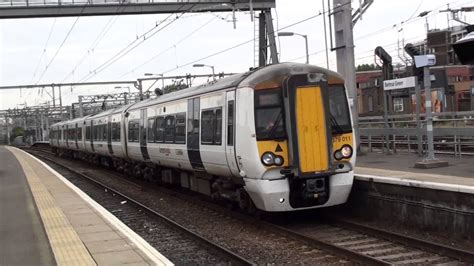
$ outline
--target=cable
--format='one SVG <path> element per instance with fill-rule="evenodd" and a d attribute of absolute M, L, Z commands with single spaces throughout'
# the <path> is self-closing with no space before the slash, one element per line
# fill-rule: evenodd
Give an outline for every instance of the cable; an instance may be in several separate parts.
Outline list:
<path fill-rule="evenodd" d="M 176 66 L 176 67 L 163 72 L 161 73 L 165 74 L 170 72 L 190 65 L 195 63 L 212 57 L 221 54 L 239 47 L 251 42 L 255 40 L 255 38 L 253 38 L 248 40 L 230 47 L 211 54 L 192 61 L 187 63 L 180 66 Z M 338 9 L 343 7 L 343 6 L 351 4 L 351 2 L 349 2 L 342 5 L 339 5 L 337 8 L 329 9 L 325 12 L 319 12 L 319 14 L 315 15 L 309 17 L 293 23 L 273 31 L 272 33 L 274 34 L 280 31 L 294 26 L 305 22 L 320 16 L 334 11 L 334 9 Z"/>
<path fill-rule="evenodd" d="M 253 41 L 253 39 L 249 40 L 248 40 L 233 46 L 222 50 L 214 53 L 210 55 L 206 56 L 203 57 L 193 61 L 180 66 L 176 66 L 176 67 L 169 70 L 163 72 L 163 74 L 165 74 L 174 70 L 190 65 L 195 63 L 209 58 L 226 52 L 234 49 L 244 45 Z"/>
<path fill-rule="evenodd" d="M 81 16 L 78 16 L 69 30 L 59 47 L 56 51 L 54 55 L 48 63 L 45 68 L 37 82 L 36 81 L 35 85 L 39 83 L 49 68 L 49 67 L 53 62 L 56 57 L 63 46 L 74 28 L 78 21 L 80 17 Z M 81 10 L 81 14 L 83 12 L 84 8 Z"/>
<path fill-rule="evenodd" d="M 173 20 L 167 24 L 160 28 L 159 27 L 163 22 L 163 21 L 156 25 L 152 28 L 146 32 L 130 43 L 124 48 L 117 53 L 105 62 L 103 63 L 88 74 L 82 78 L 81 78 L 79 82 L 87 81 L 88 80 L 99 73 L 130 52 L 160 31 L 164 29 L 170 25 L 177 20 L 188 11 L 192 9 L 196 5 L 194 4 L 186 11 L 184 11 Z M 165 20 L 174 15 L 176 13 L 171 13 Z M 186 5 L 182 5 L 178 10 L 179 10 Z M 136 40 L 141 40 L 136 44 L 134 44 L 138 41 Z M 150 33 L 150 37 L 146 35 Z M 140 39 L 143 38 L 143 40 Z"/>
<path fill-rule="evenodd" d="M 65 76 L 61 82 L 62 83 L 64 83 L 67 79 L 69 77 L 74 74 L 76 70 L 83 62 L 89 55 L 91 51 L 93 51 L 101 41 L 106 35 L 118 18 L 117 14 L 116 16 L 111 17 L 107 23 L 105 25 L 94 41 L 83 55 L 79 61 L 77 62 L 72 71 L 71 71 Z"/>
<path fill-rule="evenodd" d="M 424 1 L 425 0 L 421 0 L 419 4 L 415 10 L 412 14 L 406 21 L 407 21 L 413 18 L 419 10 Z"/>
<path fill-rule="evenodd" d="M 35 78 L 40 64 L 42 59 L 46 52 L 46 49 L 48 45 L 54 29 L 56 23 L 57 17 L 55 17 L 53 23 L 51 27 L 46 41 L 43 50 L 42 48 L 42 53 L 35 68 L 34 73 L 30 81 L 31 84 Z"/>
<path fill-rule="evenodd" d="M 392 25 L 391 26 L 387 26 L 378 30 L 372 32 L 355 38 L 355 40 L 365 39 L 366 38 L 379 34 L 388 30 L 391 30 L 398 25 L 404 25 L 412 23 L 422 19 L 422 17 L 412 17 L 408 19 Z M 445 4 L 443 4 L 428 11 L 430 14 L 427 15 L 427 17 L 438 15 L 440 13 L 433 13 L 433 11 L 435 11 L 445 6 Z M 451 2 L 448 4 L 452 4 L 461 1 L 462 0 L 458 0 L 456 1 Z"/>
<path fill-rule="evenodd" d="M 127 72 L 121 75 L 120 78 L 121 78 L 129 74 L 134 72 L 138 69 L 149 63 L 153 61 L 168 51 L 172 49 L 177 45 L 181 43 L 202 29 L 213 21 L 219 17 L 214 17 L 190 33 L 185 36 L 175 43 L 164 50 L 156 54 L 149 59 L 137 66 L 136 66 Z"/>

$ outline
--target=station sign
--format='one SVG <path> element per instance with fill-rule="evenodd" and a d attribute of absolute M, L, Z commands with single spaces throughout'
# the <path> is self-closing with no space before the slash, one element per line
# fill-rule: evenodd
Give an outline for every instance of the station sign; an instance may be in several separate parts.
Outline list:
<path fill-rule="evenodd" d="M 415 81 L 415 77 L 413 76 L 411 77 L 397 79 L 387 80 L 384 81 L 383 86 L 385 91 L 390 90 L 402 89 L 407 88 L 415 87 L 416 82 Z"/>

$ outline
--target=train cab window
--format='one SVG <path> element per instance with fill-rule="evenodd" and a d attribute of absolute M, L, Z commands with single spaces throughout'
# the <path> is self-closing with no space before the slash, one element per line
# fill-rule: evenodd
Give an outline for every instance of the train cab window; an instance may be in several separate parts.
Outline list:
<path fill-rule="evenodd" d="M 186 133 L 186 114 L 184 113 L 180 113 L 175 115 L 175 143 L 179 144 L 183 144 L 185 143 Z"/>
<path fill-rule="evenodd" d="M 222 108 L 217 108 L 215 109 L 210 109 L 202 111 L 201 120 L 201 143 L 208 145 L 221 145 L 222 141 Z"/>
<path fill-rule="evenodd" d="M 344 86 L 341 85 L 329 86 L 329 109 L 330 113 L 331 129 L 333 134 L 339 134 L 348 133 L 352 132 L 352 129 L 348 104 L 345 91 Z"/>
<path fill-rule="evenodd" d="M 131 142 L 138 142 L 139 140 L 139 120 L 131 120 L 133 121 L 129 121 L 128 134 L 128 141 Z"/>
<path fill-rule="evenodd" d="M 148 118 L 147 129 L 147 142 L 150 143 L 156 142 L 155 139 L 155 130 L 156 132 L 155 125 L 155 118 L 150 118 L 149 120 Z"/>
<path fill-rule="evenodd" d="M 282 102 L 281 89 L 266 89 L 268 90 L 255 91 L 255 119 L 257 140 L 265 140 L 286 139 L 286 135 L 283 106 Z"/>
<path fill-rule="evenodd" d="M 165 121 L 165 142 L 168 143 L 174 143 L 175 123 L 175 117 L 170 115 L 171 116 L 166 116 Z"/>
<path fill-rule="evenodd" d="M 158 117 L 157 119 L 156 117 L 155 128 L 155 132 L 154 134 L 155 138 L 155 142 L 163 143 L 165 138 L 165 133 L 164 135 L 165 129 L 164 117 Z"/>

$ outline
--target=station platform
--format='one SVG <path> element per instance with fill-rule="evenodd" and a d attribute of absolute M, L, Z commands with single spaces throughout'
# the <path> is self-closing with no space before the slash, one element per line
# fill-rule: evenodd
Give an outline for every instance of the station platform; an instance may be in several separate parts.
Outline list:
<path fill-rule="evenodd" d="M 357 180 L 378 182 L 417 187 L 467 193 L 474 194 L 474 157 L 467 156 L 460 158 L 449 156 L 436 155 L 436 158 L 448 162 L 450 166 L 430 169 L 422 169 L 414 168 L 415 162 L 421 161 L 425 157 L 419 157 L 415 154 L 411 153 L 399 153 L 388 155 L 381 152 L 358 154 L 355 171 Z"/>
<path fill-rule="evenodd" d="M 110 213 L 54 170 L 34 157 L 19 149 L 11 147 L 0 146 L 0 236 L 0 265 L 172 265 L 172 263 L 152 247 L 143 239 Z"/>

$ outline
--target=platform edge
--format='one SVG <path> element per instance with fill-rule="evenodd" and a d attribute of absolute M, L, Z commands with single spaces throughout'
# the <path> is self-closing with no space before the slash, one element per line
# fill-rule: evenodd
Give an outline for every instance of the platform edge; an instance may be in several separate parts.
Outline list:
<path fill-rule="evenodd" d="M 157 265 L 175 265 L 160 253 L 141 237 L 116 217 L 78 188 L 55 170 L 45 163 L 39 159 L 32 155 L 18 148 L 10 146 L 26 154 L 34 159 L 43 165 L 46 169 L 52 173 L 57 177 L 76 193 L 85 201 L 93 207 L 103 218 L 107 220 L 114 226 L 132 242 L 136 245 L 138 249 L 142 251 L 151 261 Z"/>

